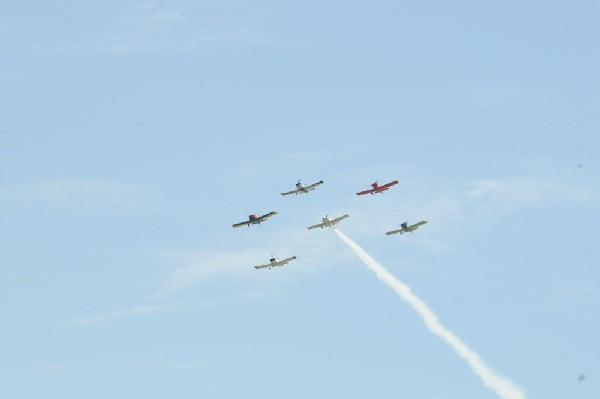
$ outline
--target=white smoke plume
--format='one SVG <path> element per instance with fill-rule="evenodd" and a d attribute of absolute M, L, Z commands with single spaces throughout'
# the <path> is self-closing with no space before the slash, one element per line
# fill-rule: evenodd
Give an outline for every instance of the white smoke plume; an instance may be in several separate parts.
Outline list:
<path fill-rule="evenodd" d="M 356 243 L 338 230 L 333 229 L 340 238 L 366 265 L 372 271 L 391 288 L 419 314 L 430 331 L 438 336 L 454 349 L 458 355 L 464 359 L 475 373 L 481 378 L 485 386 L 491 389 L 502 399 L 525 399 L 525 394 L 511 381 L 499 375 L 485 364 L 478 354 L 473 351 L 452 332 L 442 325 L 433 311 L 420 298 L 413 294 L 409 286 L 397 279 L 376 261 L 372 258 Z"/>

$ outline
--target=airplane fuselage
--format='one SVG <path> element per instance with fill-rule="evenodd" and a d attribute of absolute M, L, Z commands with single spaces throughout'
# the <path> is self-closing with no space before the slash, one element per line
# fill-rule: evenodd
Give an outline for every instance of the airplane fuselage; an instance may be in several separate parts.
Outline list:
<path fill-rule="evenodd" d="M 260 215 L 252 214 L 248 216 L 250 222 L 252 222 L 247 226 L 250 226 L 250 224 L 260 224 L 262 221 L 259 216 Z"/>
<path fill-rule="evenodd" d="M 331 220 L 327 217 L 323 217 L 322 220 L 323 226 L 321 226 L 321 228 L 328 227 L 333 227 L 335 224 L 331 222 Z"/>
<path fill-rule="evenodd" d="M 379 193 L 383 193 L 385 191 L 389 189 L 389 187 L 383 187 L 378 185 L 378 183 L 374 183 L 370 186 L 372 186 L 374 191 L 370 193 L 371 195 Z"/>
<path fill-rule="evenodd" d="M 309 190 L 305 188 L 305 186 L 301 183 L 297 183 L 296 186 L 297 189 L 304 193 L 308 193 L 309 191 Z"/>

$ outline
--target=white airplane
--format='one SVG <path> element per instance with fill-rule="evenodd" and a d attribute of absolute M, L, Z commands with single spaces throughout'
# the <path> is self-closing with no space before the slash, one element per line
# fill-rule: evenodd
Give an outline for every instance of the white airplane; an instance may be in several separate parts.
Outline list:
<path fill-rule="evenodd" d="M 342 220 L 349 217 L 351 215 L 345 214 L 341 216 L 333 219 L 329 219 L 327 215 L 323 218 L 322 219 L 322 223 L 317 224 L 307 227 L 308 230 L 312 229 L 320 227 L 320 228 L 327 227 L 334 228 L 334 226 Z"/>
<path fill-rule="evenodd" d="M 296 255 L 282 260 L 280 260 L 272 256 L 268 264 L 261 265 L 257 266 L 253 266 L 257 269 L 267 268 L 267 266 L 270 270 L 272 267 L 282 266 L 295 259 L 297 259 Z"/>
<path fill-rule="evenodd" d="M 418 228 L 422 225 L 427 223 L 427 221 L 421 221 L 419 222 L 409 226 L 407 222 L 402 223 L 401 225 L 402 229 L 394 230 L 385 233 L 386 235 L 390 235 L 398 233 L 403 234 L 403 233 L 412 232 Z"/>
<path fill-rule="evenodd" d="M 313 190 L 318 186 L 324 183 L 322 180 L 318 182 L 311 184 L 307 186 L 303 185 L 299 180 L 296 184 L 296 189 L 288 192 L 282 193 L 280 195 L 284 196 L 292 194 L 298 195 L 297 194 L 307 193 L 312 190 Z"/>

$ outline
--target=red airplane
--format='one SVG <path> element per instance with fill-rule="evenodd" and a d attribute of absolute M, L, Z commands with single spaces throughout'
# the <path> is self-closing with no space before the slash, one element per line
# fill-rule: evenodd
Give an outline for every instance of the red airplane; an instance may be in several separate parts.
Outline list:
<path fill-rule="evenodd" d="M 397 179 L 393 181 L 388 183 L 380 186 L 377 181 L 370 185 L 374 188 L 368 190 L 362 191 L 355 194 L 361 196 L 359 195 L 382 193 L 387 190 L 392 186 L 398 183 Z"/>
<path fill-rule="evenodd" d="M 248 216 L 249 220 L 247 221 L 242 222 L 231 225 L 235 228 L 243 226 L 249 226 L 253 224 L 259 224 L 264 221 L 268 219 L 270 217 L 277 214 L 277 212 L 273 211 L 261 216 L 260 216 L 256 214 L 251 214 Z"/>

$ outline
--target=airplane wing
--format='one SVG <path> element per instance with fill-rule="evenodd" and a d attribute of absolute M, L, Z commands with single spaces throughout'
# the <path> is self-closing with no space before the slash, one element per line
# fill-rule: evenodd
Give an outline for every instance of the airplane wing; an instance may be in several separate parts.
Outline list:
<path fill-rule="evenodd" d="M 267 219 L 272 216 L 276 215 L 278 213 L 273 211 L 268 213 L 264 215 L 263 215 L 258 218 L 261 221 L 263 221 Z"/>
<path fill-rule="evenodd" d="M 394 230 L 387 232 L 386 231 L 386 235 L 390 235 L 398 233 L 402 234 L 407 232 L 411 232 L 415 230 L 420 226 L 428 222 L 426 221 L 421 221 L 419 222 L 402 229 Z"/>
<path fill-rule="evenodd" d="M 409 225 L 409 229 L 412 229 L 413 230 L 417 228 L 422 225 L 427 223 L 427 221 L 421 221 L 419 222 L 414 224 L 410 226 Z"/>
<path fill-rule="evenodd" d="M 342 220 L 349 217 L 351 215 L 345 214 L 337 218 L 331 220 L 331 224 L 335 224 L 339 223 Z"/>
<path fill-rule="evenodd" d="M 296 256 L 292 256 L 292 257 L 287 258 L 279 261 L 275 263 L 275 265 L 280 266 L 282 266 L 286 264 L 295 259 L 296 259 Z"/>
<path fill-rule="evenodd" d="M 313 190 L 318 186 L 324 183 L 322 180 L 321 181 L 314 183 L 305 187 L 305 189 L 309 190 Z"/>
<path fill-rule="evenodd" d="M 269 267 L 282 266 L 297 258 L 296 256 L 293 256 L 282 260 L 280 260 L 274 263 L 265 264 L 263 265 L 255 266 L 255 269 L 260 269 Z"/>
<path fill-rule="evenodd" d="M 390 182 L 381 186 L 380 187 L 380 188 L 385 189 L 387 189 L 392 186 L 399 183 L 398 182 L 397 180 Z"/>
<path fill-rule="evenodd" d="M 232 225 L 232 227 L 237 228 L 237 227 L 246 226 L 250 224 L 252 222 L 248 221 L 243 222 L 237 223 Z"/>
<path fill-rule="evenodd" d="M 391 231 L 385 233 L 386 235 L 390 235 L 398 233 L 399 233 L 403 234 L 401 233 L 405 230 L 404 229 L 400 229 Z"/>
<path fill-rule="evenodd" d="M 321 224 L 316 224 L 308 227 L 306 228 L 310 230 L 311 229 L 322 227 L 324 227 L 325 224 L 323 223 L 319 223 Z"/>
<path fill-rule="evenodd" d="M 356 193 L 357 196 L 358 194 L 358 196 L 372 193 L 376 190 L 374 189 L 368 189 L 370 190 L 366 190 Z"/>
<path fill-rule="evenodd" d="M 283 196 L 294 194 L 305 193 L 309 191 L 313 190 L 318 186 L 324 183 L 322 180 L 320 181 L 304 187 L 300 189 L 291 190 L 291 191 L 283 193 L 280 194 Z"/>
<path fill-rule="evenodd" d="M 288 192 L 282 193 L 280 194 L 283 196 L 284 196 L 292 194 L 296 194 L 302 192 L 302 190 L 296 189 Z"/>

